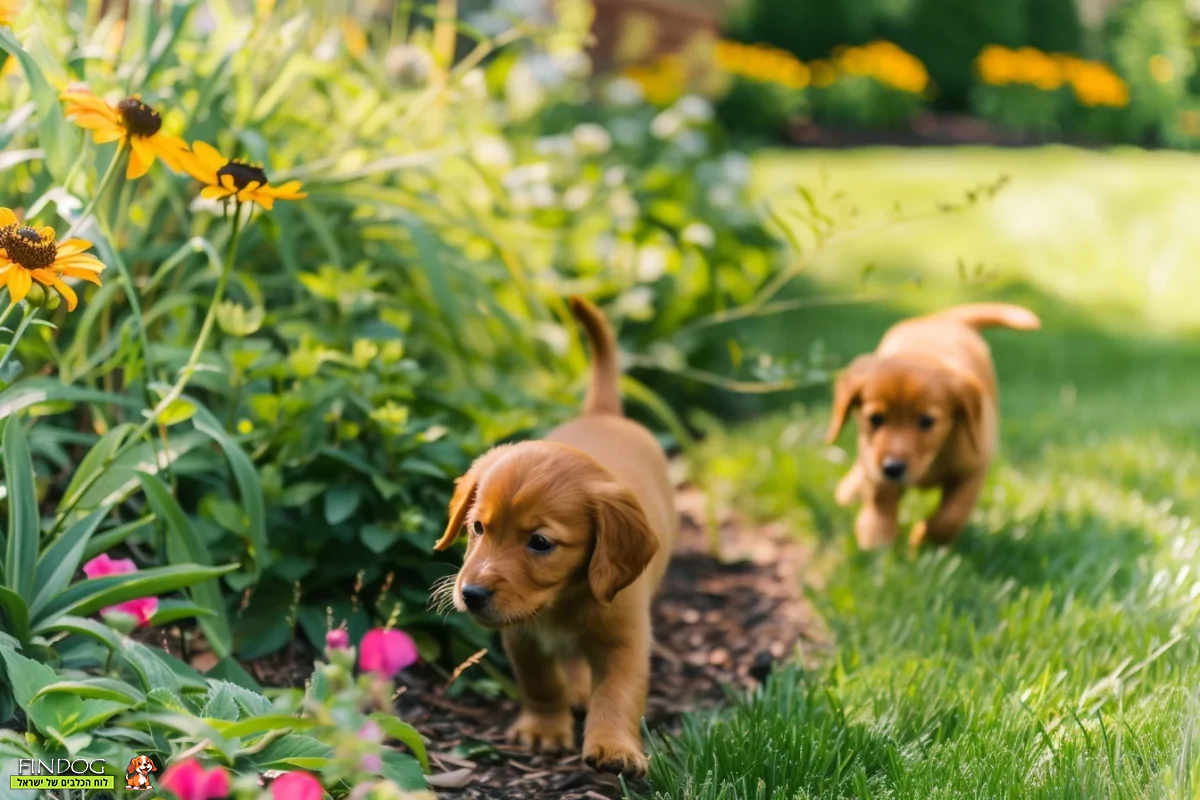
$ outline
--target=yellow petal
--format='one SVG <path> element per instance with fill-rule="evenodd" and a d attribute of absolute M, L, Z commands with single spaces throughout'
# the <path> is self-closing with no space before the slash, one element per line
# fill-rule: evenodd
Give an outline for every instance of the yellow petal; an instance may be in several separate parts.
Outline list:
<path fill-rule="evenodd" d="M 273 208 L 274 198 L 269 194 L 265 192 L 259 192 L 251 199 L 257 203 L 265 210 L 270 210 Z"/>
<path fill-rule="evenodd" d="M 181 163 L 188 153 L 187 148 L 183 141 L 177 137 L 159 132 L 148 138 L 147 141 L 155 154 L 172 170 L 178 172 L 182 170 Z"/>
<path fill-rule="evenodd" d="M 220 185 L 232 194 L 236 194 L 238 190 L 232 176 L 228 174 L 218 176 Z"/>
<path fill-rule="evenodd" d="M 232 193 L 223 187 L 210 185 L 205 187 L 201 191 L 201 197 L 208 199 L 218 199 L 225 198 L 234 193 Z"/>
<path fill-rule="evenodd" d="M 78 300 L 76 293 L 66 284 L 60 280 L 55 279 L 53 286 L 67 301 L 68 312 L 74 311 L 77 306 Z"/>
<path fill-rule="evenodd" d="M 98 129 L 93 132 L 93 141 L 98 144 L 104 144 L 122 139 L 125 135 L 124 129 L 114 126 L 110 126 L 102 129 Z"/>
<path fill-rule="evenodd" d="M 57 253 L 60 259 L 83 252 L 91 248 L 94 245 L 89 241 L 78 238 L 73 238 L 58 244 Z"/>
<path fill-rule="evenodd" d="M 75 266 L 65 266 L 58 271 L 64 276 L 83 280 L 98 286 L 102 285 L 101 278 L 95 271 L 91 271 Z"/>
<path fill-rule="evenodd" d="M 15 267 L 9 272 L 8 281 L 8 285 L 10 293 L 10 299 L 13 303 L 22 301 L 28 293 L 32 285 L 32 280 L 29 272 L 23 268 Z"/>
<path fill-rule="evenodd" d="M 218 170 L 228 162 L 216 149 L 207 143 L 202 141 L 193 142 L 192 151 L 205 171 L 215 175 Z"/>
<path fill-rule="evenodd" d="M 41 268 L 29 271 L 31 278 L 46 286 L 52 286 L 58 279 L 53 270 L 46 268 Z"/>
<path fill-rule="evenodd" d="M 154 153 L 143 137 L 130 136 L 131 151 L 126 176 L 130 181 L 144 176 L 154 162 Z"/>
<path fill-rule="evenodd" d="M 15 213 L 9 208 L 0 207 L 0 227 L 6 227 L 10 225 L 14 225 L 18 223 Z"/>
<path fill-rule="evenodd" d="M 54 268 L 70 268 L 84 270 L 95 273 L 103 271 L 106 267 L 100 260 L 89 254 L 76 254 L 65 258 L 60 258 L 54 263 Z"/>
<path fill-rule="evenodd" d="M 243 189 L 238 192 L 238 201 L 243 202 L 254 201 L 256 197 L 256 191 L 261 184 L 256 181 L 252 181 Z"/>

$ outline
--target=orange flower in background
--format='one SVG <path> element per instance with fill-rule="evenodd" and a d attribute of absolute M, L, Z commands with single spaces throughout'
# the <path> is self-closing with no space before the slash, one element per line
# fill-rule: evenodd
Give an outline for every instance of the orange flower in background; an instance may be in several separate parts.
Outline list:
<path fill-rule="evenodd" d="M 1052 91 L 1061 87 L 1064 81 L 1063 71 L 1056 60 L 1047 54 L 1030 47 L 1024 47 L 1016 52 L 1017 60 L 1016 64 L 1017 80 L 1034 86 L 1045 91 Z"/>
<path fill-rule="evenodd" d="M 995 45 L 989 45 L 984 48 L 976 59 L 976 68 L 982 80 L 989 85 L 1000 86 L 1009 84 L 1017 80 L 1017 73 L 1016 54 L 1007 48 Z"/>
<path fill-rule="evenodd" d="M 186 145 L 180 138 L 161 132 L 162 122 L 160 115 L 136 96 L 123 99 L 114 107 L 86 90 L 65 92 L 61 97 L 66 106 L 65 115 L 80 127 L 92 131 L 96 143 L 119 141 L 131 151 L 126 177 L 132 180 L 144 175 L 158 157 L 173 171 L 179 171 L 181 162 L 187 150 Z"/>
<path fill-rule="evenodd" d="M 300 191 L 301 181 L 290 181 L 278 187 L 271 186 L 261 164 L 254 164 L 238 159 L 227 159 L 211 146 L 203 142 L 195 142 L 192 150 L 184 159 L 182 165 L 186 172 L 205 185 L 200 196 L 210 199 L 226 199 L 234 198 L 239 202 L 253 202 L 268 210 L 272 209 L 275 200 L 291 200 L 305 198 L 306 194 Z"/>
<path fill-rule="evenodd" d="M 22 225 L 10 208 L 0 208 L 0 285 L 7 286 L 11 302 L 20 302 L 29 293 L 34 281 L 56 290 L 67 302 L 69 311 L 76 309 L 78 299 L 75 292 L 60 279 L 64 276 L 76 278 L 101 285 L 100 273 L 106 267 L 97 258 L 84 252 L 92 247 L 90 242 L 75 238 L 56 244 L 54 228 Z"/>

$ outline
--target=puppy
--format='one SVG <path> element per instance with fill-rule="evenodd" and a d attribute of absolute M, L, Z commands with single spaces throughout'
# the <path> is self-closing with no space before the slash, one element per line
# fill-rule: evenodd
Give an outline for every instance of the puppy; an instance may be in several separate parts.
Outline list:
<path fill-rule="evenodd" d="M 995 447 L 998 426 L 997 387 L 990 350 L 977 330 L 995 325 L 1024 331 L 1041 328 L 1036 314 L 1022 307 L 1003 304 L 972 304 L 900 322 L 887 332 L 874 353 L 856 358 L 837 380 L 827 443 L 835 442 L 852 410 L 857 416 L 859 428 L 857 461 L 836 489 L 836 502 L 847 506 L 857 498 L 863 502 L 854 527 L 858 546 L 866 550 L 893 542 L 898 532 L 898 504 L 907 486 L 942 489 L 940 505 L 931 517 L 913 526 L 909 544 L 951 544 L 962 531 L 981 491 Z"/>
<path fill-rule="evenodd" d="M 126 771 L 127 775 L 126 790 L 147 790 L 153 788 L 148 778 L 148 773 L 158 771 L 152 759 L 144 755 L 138 755 L 131 759 Z"/>
<path fill-rule="evenodd" d="M 449 548 L 465 524 L 469 538 L 464 563 L 453 584 L 453 604 L 486 627 L 499 628 L 520 690 L 522 709 L 507 734 L 523 745 L 542 751 L 568 750 L 575 744 L 571 707 L 587 706 L 582 757 L 595 769 L 640 777 L 648 769 L 639 732 L 648 690 L 651 636 L 650 604 L 666 568 L 677 533 L 677 515 L 664 452 L 650 431 L 622 416 L 616 342 L 609 324 L 599 310 L 582 298 L 571 298 L 571 309 L 586 332 L 592 347 L 592 377 L 582 416 L 551 431 L 544 440 L 499 446 L 480 457 L 458 481 L 450 503 L 448 526 L 435 549 Z"/>

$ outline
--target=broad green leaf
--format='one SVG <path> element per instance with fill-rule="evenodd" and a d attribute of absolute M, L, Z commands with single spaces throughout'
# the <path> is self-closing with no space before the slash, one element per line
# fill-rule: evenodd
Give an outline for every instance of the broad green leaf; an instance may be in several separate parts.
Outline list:
<path fill-rule="evenodd" d="M 159 595 L 192 586 L 207 580 L 211 580 L 236 569 L 236 565 L 221 567 L 210 567 L 193 564 L 178 564 L 173 566 L 153 568 L 137 572 L 80 581 L 61 593 L 44 608 L 35 621 L 35 628 L 40 629 L 62 615 L 84 616 L 128 600 Z"/>
<path fill-rule="evenodd" d="M 108 468 L 108 463 L 123 443 L 126 437 L 136 426 L 126 423 L 114 427 L 105 433 L 88 451 L 80 462 L 65 491 L 61 503 L 64 508 L 78 503 L 79 493 L 92 484 L 92 477 Z"/>
<path fill-rule="evenodd" d="M 106 646 L 116 652 L 122 652 L 126 639 L 118 632 L 106 625 L 95 620 L 82 617 L 65 616 L 58 619 L 52 623 L 41 627 L 40 632 L 44 634 L 67 633 L 86 636 Z"/>
<path fill-rule="evenodd" d="M 44 687 L 53 684 L 58 678 L 53 668 L 6 648 L 0 648 L 0 658 L 4 661 L 14 698 L 19 706 L 26 711 L 38 692 Z"/>
<path fill-rule="evenodd" d="M 149 627 L 158 627 L 184 619 L 212 616 L 214 612 L 210 609 L 190 602 L 178 600 L 160 600 L 156 611 L 149 623 Z"/>
<path fill-rule="evenodd" d="M 391 781 L 404 790 L 414 791 L 427 788 L 421 764 L 410 755 L 386 748 L 383 754 L 383 777 Z"/>
<path fill-rule="evenodd" d="M 248 760 L 260 769 L 281 769 L 294 768 L 318 771 L 330 762 L 334 754 L 333 749 L 328 745 L 310 736 L 304 734 L 290 733 L 272 742 L 256 754 L 248 754 Z"/>
<path fill-rule="evenodd" d="M 5 587 L 0 586 L 0 608 L 7 623 L 7 632 L 14 637 L 23 645 L 28 642 L 31 634 L 29 615 L 29 610 L 23 598 Z"/>
<path fill-rule="evenodd" d="M 127 707 L 134 707 L 142 704 L 145 700 L 144 694 L 133 687 L 121 681 L 107 678 L 91 678 L 86 680 L 74 681 L 60 681 L 44 687 L 35 694 L 34 699 L 51 694 L 68 694 L 85 698 L 111 701 L 117 703 L 123 703 Z"/>
<path fill-rule="evenodd" d="M 332 487 L 324 496 L 324 513 L 326 521 L 332 526 L 340 524 L 350 518 L 360 506 L 361 496 L 357 486 L 350 484 L 339 484 Z"/>
<path fill-rule="evenodd" d="M 234 657 L 228 657 L 221 660 L 205 673 L 205 678 L 211 682 L 227 683 L 232 686 L 245 690 L 251 693 L 261 693 L 263 689 L 259 683 L 248 673 Z"/>
<path fill-rule="evenodd" d="M 132 447 L 104 469 L 101 476 L 82 495 L 76 508 L 86 511 L 124 501 L 138 488 L 137 471 L 156 474 L 191 451 L 208 443 L 208 437 L 195 431 L 187 431 L 169 436 L 166 450 L 161 440 L 154 443 L 142 442 Z"/>
<path fill-rule="evenodd" d="M 35 487 L 33 466 L 26 439 L 17 415 L 11 415 L 4 426 L 3 458 L 8 507 L 8 523 L 6 549 L 4 561 L 5 587 L 22 598 L 28 604 L 33 598 L 40 528 L 37 496 Z"/>
<path fill-rule="evenodd" d="M 159 726 L 177 732 L 193 742 L 208 741 L 209 747 L 219 755 L 225 764 L 232 764 L 235 746 L 204 720 L 189 714 L 175 713 L 145 713 L 130 715 L 125 721 L 130 724 L 144 723 L 149 726 Z"/>
<path fill-rule="evenodd" d="M 198 409 L 195 403 L 185 399 L 179 398 L 169 404 L 158 416 L 158 422 L 167 428 L 192 418 Z"/>
<path fill-rule="evenodd" d="M 224 684 L 218 683 L 210 688 L 201 716 L 211 721 L 215 720 L 230 723 L 236 722 L 240 716 L 240 710 L 232 694 Z M 220 727 L 215 721 L 214 727 Z"/>
<path fill-rule="evenodd" d="M 286 715 L 270 714 L 240 720 L 232 723 L 223 723 L 208 719 L 209 723 L 220 730 L 222 734 L 230 738 L 242 738 L 275 730 L 289 729 L 298 731 L 311 729 L 317 725 L 314 719 Z"/>
<path fill-rule="evenodd" d="M 94 535 L 90 538 L 83 555 L 83 560 L 88 560 L 115 547 L 125 541 L 128 537 L 154 522 L 156 518 L 152 515 L 148 515 L 141 518 Z"/>
<path fill-rule="evenodd" d="M 265 504 L 261 481 L 252 461 L 207 409 L 198 404 L 193 424 L 196 429 L 212 438 L 224 452 L 237 485 L 243 509 L 249 524 L 250 548 L 255 580 L 268 562 L 269 556 L 266 537 Z"/>
<path fill-rule="evenodd" d="M 164 483 L 154 475 L 139 472 L 138 477 L 149 504 L 156 516 L 166 524 L 168 530 L 167 552 L 169 561 L 187 560 L 207 566 L 213 562 L 207 548 Z M 219 583 L 215 580 L 194 585 L 189 592 L 196 604 L 213 612 L 212 616 L 199 618 L 199 622 L 215 653 L 223 659 L 232 653 L 232 634 L 226 613 L 226 609 Z"/>
<path fill-rule="evenodd" d="M 368 717 L 377 723 L 382 731 L 388 736 L 406 745 L 413 753 L 419 762 L 422 769 L 427 773 L 430 768 L 426 745 L 422 736 L 415 728 L 392 715 L 380 712 L 375 712 Z"/>
<path fill-rule="evenodd" d="M 107 513 L 108 509 L 100 509 L 82 519 L 65 532 L 46 550 L 38 561 L 35 582 L 35 596 L 30 610 L 34 615 L 54 596 L 64 589 L 70 582 L 79 566 L 84 552 L 91 536 Z"/>

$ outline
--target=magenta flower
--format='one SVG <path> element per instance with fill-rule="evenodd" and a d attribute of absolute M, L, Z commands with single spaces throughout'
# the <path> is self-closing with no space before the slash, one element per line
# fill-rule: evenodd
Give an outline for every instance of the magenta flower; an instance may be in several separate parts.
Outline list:
<path fill-rule="evenodd" d="M 349 648 L 349 638 L 348 631 L 344 628 L 338 627 L 327 632 L 325 640 L 325 645 L 327 650 L 345 650 Z"/>
<path fill-rule="evenodd" d="M 271 782 L 270 787 L 273 800 L 322 800 L 324 793 L 320 783 L 312 774 L 297 771 L 284 774 Z"/>
<path fill-rule="evenodd" d="M 158 783 L 159 788 L 172 792 L 180 800 L 213 800 L 226 797 L 230 791 L 229 775 L 220 766 L 207 771 L 195 758 L 183 762 L 170 765 Z"/>
<path fill-rule="evenodd" d="M 133 617 L 138 627 L 145 627 L 158 609 L 158 599 L 154 597 L 145 597 L 130 600 L 102 609 L 100 614 L 120 613 Z M 86 563 L 83 567 L 84 574 L 90 579 L 138 572 L 137 567 L 131 559 L 113 559 L 106 554 L 101 554 Z"/>
<path fill-rule="evenodd" d="M 363 671 L 375 673 L 391 681 L 398 672 L 418 661 L 418 652 L 414 641 L 407 633 L 394 629 L 377 628 L 368 631 L 361 641 L 359 649 L 359 666 Z"/>

